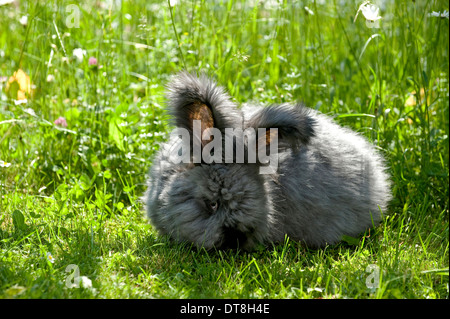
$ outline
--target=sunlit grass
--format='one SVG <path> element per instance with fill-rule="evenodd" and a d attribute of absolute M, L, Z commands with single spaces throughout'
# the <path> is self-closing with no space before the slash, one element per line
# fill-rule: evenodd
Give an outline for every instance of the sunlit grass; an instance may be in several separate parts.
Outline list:
<path fill-rule="evenodd" d="M 428 14 L 448 10 L 448 3 L 441 1 L 379 1 L 380 28 L 372 28 L 361 13 L 355 17 L 361 3 L 337 1 L 304 2 L 248 1 L 171 1 L 172 13 L 167 2 L 136 1 L 112 2 L 89 1 L 73 7 L 70 1 L 30 2 L 0 6 L 0 243 L 0 295 L 4 298 L 416 298 L 448 298 L 448 255 L 449 60 L 448 19 Z M 339 122 L 363 134 L 384 153 L 392 176 L 394 199 L 383 224 L 358 238 L 319 250 L 310 250 L 286 238 L 286 243 L 249 253 L 197 251 L 188 245 L 174 243 L 158 236 L 143 216 L 140 199 L 145 189 L 145 179 L 152 157 L 169 130 L 164 108 L 164 86 L 169 76 L 183 68 L 193 71 L 203 70 L 215 77 L 239 103 L 250 102 L 266 104 L 299 101 L 334 117 Z M 92 288 L 67 288 L 71 265 L 77 265 L 80 275 L 92 279 Z M 10 79 L 20 68 L 29 78 L 29 83 L 6 88 Z M 379 272 L 377 288 L 369 288 L 367 282 L 374 264 Z"/>

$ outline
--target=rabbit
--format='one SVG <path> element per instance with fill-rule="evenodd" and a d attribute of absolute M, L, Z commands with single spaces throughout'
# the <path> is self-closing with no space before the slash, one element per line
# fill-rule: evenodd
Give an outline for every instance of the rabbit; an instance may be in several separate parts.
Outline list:
<path fill-rule="evenodd" d="M 250 251 L 260 245 L 283 242 L 287 236 L 312 248 L 319 248 L 340 242 L 344 235 L 355 236 L 380 223 L 391 199 L 390 180 L 384 159 L 366 139 L 349 129 L 339 125 L 331 118 L 299 103 L 264 106 L 246 105 L 239 109 L 221 86 L 204 74 L 196 75 L 183 71 L 173 76 L 167 88 L 168 111 L 175 129 L 169 140 L 161 146 L 153 162 L 143 199 L 146 213 L 152 224 L 160 233 L 178 241 L 192 243 L 199 248 L 212 249 L 239 249 Z M 245 155 L 243 159 L 235 155 L 215 156 L 216 149 L 208 148 L 208 144 L 214 142 L 217 149 L 226 150 L 227 129 L 236 128 L 236 134 L 228 150 L 248 149 L 250 140 L 241 133 L 252 129 L 266 133 L 256 138 L 257 149 L 268 150 L 273 144 L 277 147 L 269 149 L 277 157 L 276 167 L 268 173 L 261 173 L 262 168 L 268 168 L 268 163 L 259 160 L 253 161 L 250 155 Z M 202 150 L 202 157 L 193 151 L 196 147 Z M 182 153 L 184 161 L 179 160 Z"/>

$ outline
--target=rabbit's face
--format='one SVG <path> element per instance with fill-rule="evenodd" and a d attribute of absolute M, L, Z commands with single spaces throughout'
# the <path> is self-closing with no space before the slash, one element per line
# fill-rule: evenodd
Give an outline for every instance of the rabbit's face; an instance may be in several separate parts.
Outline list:
<path fill-rule="evenodd" d="M 191 242 L 208 249 L 213 248 L 236 248 L 249 249 L 259 242 L 263 242 L 268 234 L 268 227 L 271 222 L 271 210 L 269 200 L 266 194 L 264 178 L 258 173 L 257 168 L 246 164 L 215 164 L 195 166 L 179 174 L 171 176 L 168 186 L 162 195 L 161 209 L 166 220 L 166 224 L 171 226 L 166 231 L 179 240 Z"/>

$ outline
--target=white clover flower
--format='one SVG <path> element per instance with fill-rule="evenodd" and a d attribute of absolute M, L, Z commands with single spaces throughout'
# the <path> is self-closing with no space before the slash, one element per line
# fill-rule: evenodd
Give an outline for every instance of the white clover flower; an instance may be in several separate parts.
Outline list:
<path fill-rule="evenodd" d="M 77 48 L 73 50 L 73 55 L 80 63 L 83 59 L 85 55 L 86 57 L 86 50 L 84 50 L 80 48 Z"/>
<path fill-rule="evenodd" d="M 21 17 L 19 21 L 19 23 L 23 25 L 24 26 L 26 26 L 28 23 L 28 17 L 29 16 L 25 15 Z"/>
<path fill-rule="evenodd" d="M 84 276 L 80 276 L 79 279 L 80 286 L 86 288 L 92 288 L 92 282 L 88 277 Z"/>
<path fill-rule="evenodd" d="M 373 4 L 368 1 L 364 1 L 359 7 L 354 20 L 355 22 L 359 12 L 361 12 L 366 20 L 366 26 L 370 28 L 379 28 L 379 22 L 382 18 L 379 14 L 379 7 Z"/>

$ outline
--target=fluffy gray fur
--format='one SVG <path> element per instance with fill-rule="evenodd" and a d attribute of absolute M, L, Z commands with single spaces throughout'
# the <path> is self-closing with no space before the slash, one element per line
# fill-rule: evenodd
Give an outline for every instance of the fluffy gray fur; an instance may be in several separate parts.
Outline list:
<path fill-rule="evenodd" d="M 162 146 L 153 163 L 144 200 L 146 212 L 152 223 L 160 232 L 180 241 L 191 242 L 206 249 L 217 248 L 239 248 L 250 250 L 257 245 L 284 241 L 285 235 L 315 248 L 339 242 L 343 235 L 354 236 L 379 223 L 391 197 L 389 178 L 382 158 L 372 145 L 361 136 L 349 129 L 341 127 L 325 115 L 297 104 L 285 104 L 270 107 L 248 106 L 239 110 L 222 88 L 204 75 L 199 77 L 182 71 L 173 78 L 168 87 L 168 106 L 176 126 L 188 128 L 192 126 L 186 120 L 186 107 L 197 102 L 203 103 L 211 109 L 214 119 L 214 126 L 222 130 L 227 127 L 279 128 L 278 172 L 273 175 L 259 174 L 259 164 L 244 163 L 214 164 L 173 163 L 170 158 L 180 148 L 180 138 L 175 136 Z"/>

